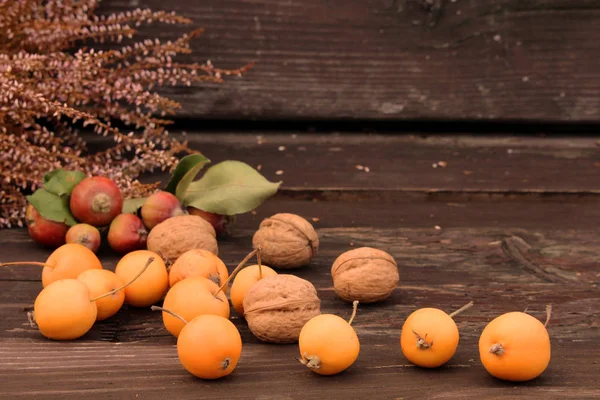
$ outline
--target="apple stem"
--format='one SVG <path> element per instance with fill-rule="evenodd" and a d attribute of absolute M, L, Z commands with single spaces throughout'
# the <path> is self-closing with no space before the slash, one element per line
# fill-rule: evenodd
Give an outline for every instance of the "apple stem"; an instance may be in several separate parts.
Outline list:
<path fill-rule="evenodd" d="M 10 266 L 17 265 L 33 265 L 45 267 L 54 268 L 54 266 L 42 262 L 30 261 L 19 261 L 15 262 L 12 262 L 0 263 L 0 267 Z"/>
<path fill-rule="evenodd" d="M 552 312 L 552 307 L 550 304 L 546 306 L 546 320 L 544 324 L 544 327 L 548 327 L 547 326 L 550 320 Z"/>
<path fill-rule="evenodd" d="M 226 281 L 222 284 L 214 295 L 217 296 L 219 292 L 223 291 L 223 290 L 241 269 L 245 266 L 246 262 L 256 255 L 260 253 L 260 248 L 257 248 L 250 252 L 240 263 L 232 272 L 231 274 Z"/>
<path fill-rule="evenodd" d="M 260 257 L 261 251 L 261 246 L 259 245 L 257 250 L 258 250 L 256 254 L 257 261 L 259 274 L 259 280 L 262 280 L 263 276 L 262 277 L 262 272 L 261 255 Z"/>
<path fill-rule="evenodd" d="M 177 318 L 187 325 L 189 323 L 184 318 L 174 312 L 164 308 L 157 306 L 151 306 L 151 310 L 154 311 L 162 311 L 167 313 Z"/>
<path fill-rule="evenodd" d="M 138 273 L 135 277 L 125 284 L 118 288 L 112 290 L 104 294 L 98 296 L 90 300 L 90 302 L 94 302 L 101 299 L 112 295 L 125 288 L 130 285 L 142 275 L 149 266 L 154 260 L 154 257 L 149 257 L 145 265 Z"/>
<path fill-rule="evenodd" d="M 357 313 L 357 310 L 359 302 L 360 301 L 356 300 L 354 301 L 353 302 L 353 310 L 350 318 L 348 322 L 349 325 L 351 325 L 354 320 L 355 317 Z"/>
<path fill-rule="evenodd" d="M 472 307 L 474 303 L 472 301 L 455 311 L 448 315 L 452 318 L 455 316 Z"/>

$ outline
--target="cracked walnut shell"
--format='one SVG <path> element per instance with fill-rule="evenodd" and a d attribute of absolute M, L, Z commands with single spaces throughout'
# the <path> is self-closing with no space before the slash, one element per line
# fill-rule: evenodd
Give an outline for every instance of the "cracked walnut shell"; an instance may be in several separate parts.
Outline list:
<path fill-rule="evenodd" d="M 397 286 L 399 281 L 399 273 L 397 265 L 393 257 L 389 254 L 381 250 L 369 247 L 362 247 L 347 251 L 339 256 L 333 264 L 331 271 L 335 291 L 339 297 L 350 302 L 357 300 L 362 303 L 371 303 L 383 300 L 390 296 Z"/>
<path fill-rule="evenodd" d="M 180 215 L 182 216 L 171 217 L 155 226 L 150 232 L 147 239 L 147 249 L 157 253 L 171 262 L 175 262 L 182 254 L 192 249 L 203 249 L 218 255 L 218 246 L 216 238 L 216 233 L 212 225 L 201 217 L 193 215 Z"/>
<path fill-rule="evenodd" d="M 244 314 L 250 330 L 261 341 L 271 343 L 294 343 L 298 341 L 300 332 L 305 323 L 315 316 L 320 314 L 320 300 L 312 283 L 296 276 L 287 274 L 280 274 L 265 277 L 252 286 L 246 294 L 243 302 Z"/>
<path fill-rule="evenodd" d="M 257 232 L 253 235 L 253 244 L 254 248 L 261 247 L 261 258 L 266 264 L 276 268 L 287 269 L 297 268 L 309 263 L 312 258 L 316 255 L 319 245 L 319 241 L 318 236 L 312 224 L 305 219 L 297 215 L 288 213 L 278 213 L 262 221 Z"/>

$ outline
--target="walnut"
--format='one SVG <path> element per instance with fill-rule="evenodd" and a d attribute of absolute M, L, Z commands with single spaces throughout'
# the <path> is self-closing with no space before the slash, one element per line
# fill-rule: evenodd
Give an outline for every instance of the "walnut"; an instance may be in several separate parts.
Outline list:
<path fill-rule="evenodd" d="M 290 269 L 299 267 L 308 264 L 318 251 L 319 243 L 318 235 L 312 225 L 305 219 L 297 215 L 288 213 L 279 213 L 263 220 L 260 225 L 258 230 L 253 237 L 253 243 L 254 249 L 261 245 L 261 258 L 267 264 L 273 267 L 285 269 Z"/>
<path fill-rule="evenodd" d="M 393 257 L 384 251 L 369 247 L 362 247 L 347 251 L 339 256 L 333 264 L 331 271 L 335 292 L 343 299 L 347 301 L 357 300 L 363 303 L 372 303 L 386 299 L 397 287 L 399 280 L 399 273 L 397 265 Z"/>
<path fill-rule="evenodd" d="M 243 301 L 244 315 L 251 331 L 256 337 L 265 342 L 274 343 L 294 343 L 298 341 L 300 332 L 305 323 L 313 317 L 320 314 L 320 302 L 315 287 L 308 281 L 293 275 L 285 274 L 280 274 L 265 277 L 252 286 L 246 294 Z"/>
<path fill-rule="evenodd" d="M 218 246 L 216 238 L 216 233 L 212 225 L 201 217 L 192 215 L 183 215 L 172 217 L 156 225 L 150 232 L 147 239 L 147 246 L 148 250 L 156 252 L 171 262 L 175 262 L 180 255 L 191 249 L 204 249 L 218 255 Z"/>

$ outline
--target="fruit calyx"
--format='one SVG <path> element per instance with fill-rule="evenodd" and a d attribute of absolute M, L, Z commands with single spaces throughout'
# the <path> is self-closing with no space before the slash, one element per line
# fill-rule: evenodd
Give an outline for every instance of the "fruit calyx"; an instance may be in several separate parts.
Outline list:
<path fill-rule="evenodd" d="M 92 209 L 94 212 L 101 213 L 106 213 L 110 211 L 111 209 L 111 204 L 112 202 L 110 196 L 104 193 L 100 193 L 95 196 L 93 201 L 92 204 Z"/>
<path fill-rule="evenodd" d="M 413 332 L 417 338 L 416 343 L 416 345 L 419 349 L 424 350 L 430 349 L 433 345 L 434 343 L 432 340 L 430 343 L 426 341 L 427 335 L 426 333 L 424 337 L 421 337 L 418 333 L 413 330 Z"/>
<path fill-rule="evenodd" d="M 320 369 L 321 365 L 321 361 L 319 357 L 318 356 L 308 355 L 305 352 L 302 357 L 297 359 L 299 362 L 311 369 L 314 370 Z"/>
<path fill-rule="evenodd" d="M 221 368 L 224 370 L 226 370 L 229 366 L 231 362 L 230 358 L 228 357 L 221 362 Z"/>
<path fill-rule="evenodd" d="M 141 228 L 139 229 L 138 230 L 138 235 L 139 235 L 141 239 L 146 239 L 148 235 L 148 232 L 146 228 Z"/>
<path fill-rule="evenodd" d="M 208 278 L 210 280 L 216 284 L 216 285 L 220 286 L 221 285 L 221 281 L 220 276 L 217 272 L 217 274 L 210 274 Z"/>
<path fill-rule="evenodd" d="M 497 356 L 501 356 L 504 352 L 504 348 L 503 348 L 502 344 L 498 343 L 494 344 L 490 347 L 490 353 L 491 353 Z"/>

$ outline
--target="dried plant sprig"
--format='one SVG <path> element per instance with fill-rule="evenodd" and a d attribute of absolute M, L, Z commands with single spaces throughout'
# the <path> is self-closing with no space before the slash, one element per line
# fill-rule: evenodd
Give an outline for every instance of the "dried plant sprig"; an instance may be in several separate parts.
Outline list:
<path fill-rule="evenodd" d="M 139 25 L 152 23 L 191 24 L 191 20 L 173 13 L 140 9 L 104 16 L 94 16 L 98 0 L 28 0 L 18 1 L 0 0 L 0 227 L 23 226 L 27 202 L 25 196 L 39 188 L 46 173 L 56 168 L 77 169 L 89 175 L 103 175 L 115 180 L 122 189 L 126 197 L 142 196 L 157 190 L 158 184 L 145 185 L 137 181 L 141 174 L 159 169 L 170 171 L 177 163 L 180 155 L 196 152 L 170 135 L 166 128 L 172 121 L 164 117 L 174 116 L 181 106 L 178 102 L 152 91 L 156 87 L 164 85 L 191 85 L 198 82 L 222 82 L 225 76 L 241 76 L 252 64 L 233 70 L 215 68 L 211 62 L 189 64 L 174 62 L 174 56 L 191 52 L 190 41 L 201 33 L 200 28 L 173 41 L 145 40 L 111 50 L 97 50 L 83 46 L 92 42 L 108 42 L 121 43 L 123 38 L 133 38 Z M 88 131 L 112 138 L 112 146 L 92 153 L 82 134 Z"/>

